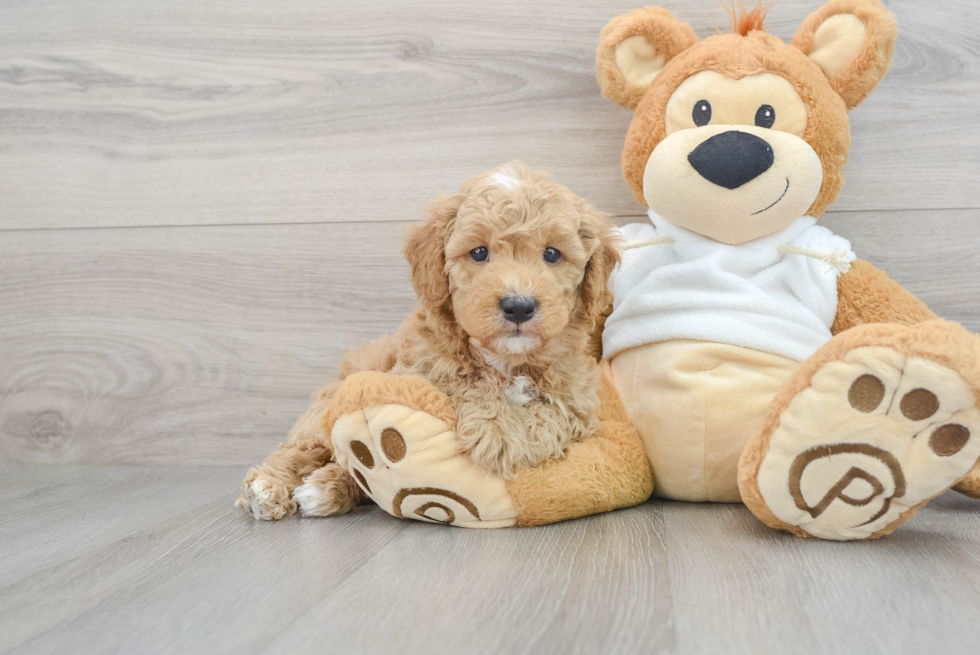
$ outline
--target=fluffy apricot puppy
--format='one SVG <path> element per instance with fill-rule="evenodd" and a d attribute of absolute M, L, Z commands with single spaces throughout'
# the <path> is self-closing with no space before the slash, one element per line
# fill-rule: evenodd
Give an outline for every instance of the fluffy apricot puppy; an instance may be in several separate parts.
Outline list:
<path fill-rule="evenodd" d="M 405 250 L 421 305 L 404 322 L 396 334 L 352 350 L 341 365 L 339 378 L 316 394 L 308 411 L 297 421 L 285 444 L 246 476 L 238 504 L 260 519 L 277 519 L 296 510 L 298 501 L 303 514 L 321 516 L 344 513 L 360 502 L 362 492 L 350 474 L 332 460 L 330 437 L 320 425 L 333 395 L 345 378 L 363 370 L 422 376 L 449 397 L 454 407 L 458 445 L 481 469 L 509 479 L 520 466 L 533 467 L 548 460 L 561 458 L 567 445 L 591 436 L 597 428 L 599 367 L 589 342 L 599 316 L 611 301 L 606 283 L 618 259 L 617 241 L 603 214 L 543 174 L 516 162 L 467 180 L 456 194 L 437 199 L 425 224 L 412 229 Z"/>

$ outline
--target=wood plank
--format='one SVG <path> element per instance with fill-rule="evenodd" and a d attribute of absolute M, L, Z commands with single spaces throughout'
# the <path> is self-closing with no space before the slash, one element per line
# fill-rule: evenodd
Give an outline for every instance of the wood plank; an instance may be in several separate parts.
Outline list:
<path fill-rule="evenodd" d="M 840 543 L 804 540 L 766 528 L 742 506 L 666 503 L 663 507 L 678 653 L 710 653 L 725 652 L 768 653 L 875 653 L 952 652 L 974 649 L 976 608 L 980 606 L 980 556 L 977 549 L 980 532 L 980 502 L 950 492 L 930 504 L 892 536 L 876 542 Z"/>
<path fill-rule="evenodd" d="M 631 114 L 600 98 L 594 76 L 594 51 L 600 29 L 613 16 L 643 4 L 622 0 L 610 4 L 571 0 L 559 3 L 501 0 L 492 6 L 441 0 L 223 2 L 79 0 L 0 1 L 0 229 L 55 227 L 406 220 L 437 189 L 453 190 L 468 176 L 517 157 L 544 169 L 606 211 L 627 216 L 638 209 L 619 173 L 619 157 Z M 880 89 L 853 116 L 854 141 L 839 210 L 980 207 L 975 179 L 980 165 L 980 122 L 967 120 L 980 100 L 980 72 L 973 40 L 980 27 L 980 5 L 970 0 L 931 3 L 891 0 L 901 28 L 894 67 Z M 729 25 L 720 4 L 662 0 L 705 37 Z M 786 0 L 775 6 L 768 21 L 770 32 L 787 39 L 818 1 Z"/>
<path fill-rule="evenodd" d="M 55 485 L 99 475 L 101 469 L 88 465 L 61 465 L 55 466 L 44 464 L 30 464 L 6 462 L 0 462 L 0 499 L 29 495 L 38 490 Z"/>
<path fill-rule="evenodd" d="M 9 232 L 0 242 L 0 386 L 0 461 L 120 464 L 250 464 L 262 459 L 284 436 L 311 393 L 329 379 L 345 348 L 392 331 L 416 303 L 400 248 L 405 223 L 352 224 Z M 975 255 L 980 239 L 980 210 L 963 211 L 851 213 L 828 215 L 824 224 L 852 239 L 856 250 L 918 294 L 940 314 L 980 332 L 980 260 Z"/>
<path fill-rule="evenodd" d="M 334 593 L 315 602 L 260 652 L 311 652 L 328 639 L 335 652 L 424 654 L 431 653 L 649 653 L 670 652 L 675 640 L 672 603 L 661 517 L 656 507 L 652 506 L 538 528 L 439 534 L 429 525 L 413 524 L 398 541 L 344 582 Z"/>
<path fill-rule="evenodd" d="M 226 494 L 229 505 L 235 498 L 228 493 L 235 491 L 242 475 L 241 470 L 224 467 L 187 467 L 171 468 L 101 467 L 84 476 L 67 474 L 63 480 L 5 498 L 0 514 L 0 588 L 17 583 L 35 573 L 124 538 L 134 532 L 200 505 L 217 493 Z"/>
<path fill-rule="evenodd" d="M 393 519 L 372 506 L 350 516 L 322 520 L 291 517 L 275 524 L 257 522 L 231 506 L 227 495 L 91 553 L 64 561 L 0 590 L 0 644 L 34 654 L 63 652 L 65 644 L 76 644 L 88 653 L 116 652 L 207 653 L 230 651 L 273 652 L 378 652 L 564 652 L 583 638 L 599 652 L 648 652 L 669 647 L 671 640 L 669 584 L 660 578 L 667 573 L 659 522 L 642 513 L 619 513 L 533 530 L 458 530 Z M 67 553 L 75 548 L 69 538 L 56 543 Z M 158 482 L 147 485 L 159 494 L 165 487 Z"/>
<path fill-rule="evenodd" d="M 224 468 L 213 486 L 199 495 L 200 505 L 182 510 L 135 531 L 142 521 L 137 506 L 118 508 L 122 520 L 134 526 L 133 533 L 96 551 L 79 550 L 67 530 L 47 546 L 62 556 L 19 582 L 0 588 L 0 652 L 64 652 L 66 643 L 87 653 L 120 652 L 189 653 L 254 652 L 257 644 L 284 629 L 312 601 L 326 595 L 367 564 L 406 528 L 407 522 L 391 519 L 375 508 L 366 508 L 338 521 L 302 520 L 292 517 L 275 524 L 255 521 L 232 505 L 235 485 L 228 476 L 237 478 L 243 470 Z M 162 470 L 170 475 L 147 482 L 148 494 L 169 495 L 173 486 L 184 484 L 188 470 L 178 467 Z M 111 504 L 114 497 L 103 488 L 101 504 Z M 74 510 L 89 508 L 74 502 Z M 120 467 L 138 471 L 141 467 Z"/>
<path fill-rule="evenodd" d="M 147 497 L 169 498 L 177 488 L 201 501 L 149 518 L 143 506 L 118 501 L 126 480 L 119 476 L 79 494 L 52 492 L 51 500 L 4 521 L 4 552 L 36 549 L 30 574 L 0 583 L 0 652 L 65 653 L 153 652 L 157 653 L 284 652 L 457 653 L 712 653 L 971 652 L 980 597 L 980 503 L 952 493 L 935 500 L 894 535 L 881 541 L 849 544 L 803 540 L 765 528 L 742 506 L 654 501 L 632 509 L 541 528 L 485 531 L 454 529 L 394 519 L 372 505 L 345 517 L 257 522 L 232 506 L 227 488 L 240 469 L 209 469 L 211 484 L 193 487 L 202 469 L 119 467 L 129 480 L 142 482 Z M 114 515 L 113 533 L 97 546 L 78 535 L 83 521 Z"/>
<path fill-rule="evenodd" d="M 0 306 L 5 308 L 0 337 L 0 460 L 47 462 L 194 464 L 221 463 L 248 464 L 260 459 L 283 438 L 311 393 L 328 381 L 345 348 L 394 330 L 416 303 L 400 248 L 404 224 L 343 225 L 256 226 L 244 231 L 236 227 L 11 233 L 0 241 Z"/>

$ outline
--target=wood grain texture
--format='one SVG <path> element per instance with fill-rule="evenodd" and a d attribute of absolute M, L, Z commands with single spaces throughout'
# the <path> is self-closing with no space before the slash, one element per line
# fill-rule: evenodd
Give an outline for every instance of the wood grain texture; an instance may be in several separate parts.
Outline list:
<path fill-rule="evenodd" d="M 328 381 L 346 348 L 394 330 L 416 302 L 400 252 L 403 224 L 218 227 L 210 228 L 12 233 L 0 243 L 0 304 L 7 308 L 0 332 L 0 458 L 45 462 L 132 463 L 244 463 L 254 461 L 283 437 L 294 419 L 306 406 L 309 395 Z"/>
<path fill-rule="evenodd" d="M 35 464 L 24 477 L 48 478 L 49 483 L 42 486 L 33 483 L 18 494 L 5 493 L 0 531 L 0 584 L 12 584 L 29 577 L 36 572 L 125 538 L 133 532 L 195 507 L 214 495 L 234 488 L 238 481 L 229 469 L 199 468 L 154 469 L 123 467 L 87 467 L 80 476 L 78 467 L 69 468 L 62 479 L 51 479 L 51 471 L 39 472 Z M 8 472 L 14 466 L 3 463 L 0 473 Z M 55 474 L 62 473 L 57 466 Z"/>
<path fill-rule="evenodd" d="M 544 528 L 470 532 L 396 520 L 370 506 L 343 518 L 258 523 L 231 506 L 245 466 L 260 460 L 285 434 L 310 393 L 328 379 L 345 348 L 393 330 L 416 302 L 400 252 L 403 230 L 437 189 L 451 190 L 470 175 L 516 157 L 545 170 L 624 223 L 640 211 L 619 173 L 619 155 L 631 114 L 600 98 L 593 74 L 593 51 L 602 25 L 642 2 L 403 0 L 169 0 L 0 0 L 0 517 L 0 653 L 533 653 L 905 653 L 974 651 L 980 598 L 980 503 L 952 493 L 939 498 L 890 538 L 866 545 L 805 542 L 768 530 L 742 507 L 661 502 Z M 895 64 L 880 88 L 852 115 L 853 143 L 844 193 L 822 222 L 946 317 L 980 332 L 980 121 L 980 3 L 885 0 L 901 24 Z M 729 22 L 717 1 L 661 0 L 704 36 Z M 780 0 L 767 20 L 769 31 L 786 39 L 821 0 Z"/>
<path fill-rule="evenodd" d="M 0 228 L 178 225 L 402 220 L 437 189 L 453 190 L 470 175 L 515 158 L 546 170 L 606 211 L 627 216 L 638 209 L 619 173 L 619 156 L 631 114 L 600 98 L 592 63 L 600 29 L 611 18 L 643 4 L 631 0 L 542 2 L 504 0 L 488 5 L 458 0 L 275 1 L 119 0 L 0 0 Z M 980 207 L 976 182 L 980 166 L 980 122 L 974 119 L 980 99 L 980 69 L 976 36 L 980 29 L 980 5 L 973 0 L 889 0 L 901 28 L 893 70 L 869 100 L 852 114 L 854 141 L 838 210 Z M 719 2 L 661 1 L 705 36 L 729 27 L 729 19 Z M 775 5 L 768 20 L 768 31 L 787 40 L 819 0 L 786 0 Z"/>
<path fill-rule="evenodd" d="M 0 242 L 0 391 L 0 460 L 100 464 L 251 464 L 263 458 L 285 435 L 311 393 L 327 382 L 346 348 L 393 331 L 416 302 L 400 250 L 406 223 L 350 224 L 8 232 Z M 893 275 L 943 316 L 980 331 L 980 257 L 980 210 L 858 213 L 829 214 L 824 224 L 851 240 L 857 252 Z"/>
<path fill-rule="evenodd" d="M 80 495 L 57 483 L 7 498 L 6 507 L 33 505 L 32 513 L 4 513 L 0 560 L 30 549 L 36 553 L 29 572 L 0 571 L 0 653 L 25 653 L 222 653 L 529 654 L 632 653 L 867 653 L 972 652 L 980 600 L 980 503 L 952 493 L 937 499 L 891 537 L 878 542 L 845 544 L 803 540 L 767 529 L 740 506 L 655 501 L 632 509 L 541 528 L 484 531 L 456 529 L 394 519 L 371 505 L 345 517 L 257 522 L 233 507 L 228 487 L 243 471 L 238 468 L 91 467 L 90 479 L 109 478 Z M 170 498 L 195 480 L 197 503 L 175 502 L 167 513 L 120 501 L 117 489 L 141 486 L 146 497 Z M 76 515 L 106 529 L 98 545 L 80 538 Z M 6 464 L 3 475 L 43 475 L 45 467 Z"/>
<path fill-rule="evenodd" d="M 892 536 L 881 541 L 844 544 L 800 539 L 786 533 L 773 532 L 756 520 L 744 507 L 675 503 L 664 511 L 672 588 L 678 653 L 716 653 L 722 643 L 726 652 L 767 653 L 915 653 L 935 648 L 937 652 L 970 651 L 976 630 L 973 624 L 980 599 L 980 557 L 976 548 L 980 525 L 980 502 L 950 492 L 930 504 Z"/>

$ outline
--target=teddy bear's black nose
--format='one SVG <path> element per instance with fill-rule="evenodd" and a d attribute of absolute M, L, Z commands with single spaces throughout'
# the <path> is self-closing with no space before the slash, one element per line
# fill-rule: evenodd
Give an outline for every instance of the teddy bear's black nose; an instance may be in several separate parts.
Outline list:
<path fill-rule="evenodd" d="M 693 168 L 708 181 L 729 189 L 735 189 L 754 179 L 769 169 L 774 162 L 774 155 L 771 145 L 763 139 L 750 133 L 732 130 L 715 135 L 704 141 L 690 153 L 688 159 Z"/>
<path fill-rule="evenodd" d="M 506 320 L 516 324 L 520 324 L 529 320 L 533 317 L 537 308 L 537 303 L 534 298 L 521 296 L 507 296 L 500 301 L 499 305 Z"/>

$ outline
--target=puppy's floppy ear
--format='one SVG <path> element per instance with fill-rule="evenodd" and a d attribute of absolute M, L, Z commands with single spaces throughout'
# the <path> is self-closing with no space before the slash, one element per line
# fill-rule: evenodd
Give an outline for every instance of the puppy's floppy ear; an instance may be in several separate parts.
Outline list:
<path fill-rule="evenodd" d="M 697 43 L 698 39 L 689 24 L 680 22 L 666 10 L 659 7 L 646 7 L 615 18 L 601 31 L 596 63 L 597 77 L 603 96 L 628 109 L 635 109 L 649 86 L 670 59 Z"/>
<path fill-rule="evenodd" d="M 591 209 L 584 214 L 579 233 L 583 243 L 591 255 L 587 263 L 582 281 L 578 290 L 578 309 L 581 315 L 594 322 L 604 314 L 612 301 L 612 294 L 608 287 L 609 278 L 615 267 L 620 261 L 620 248 L 622 240 L 609 224 L 607 215 Z"/>
<path fill-rule="evenodd" d="M 429 207 L 429 218 L 424 224 L 411 227 L 405 247 L 404 254 L 410 265 L 413 286 L 423 305 L 429 312 L 437 314 L 452 314 L 451 300 L 448 277 L 446 271 L 445 248 L 453 222 L 464 197 L 462 193 L 449 196 L 441 194 Z"/>
<path fill-rule="evenodd" d="M 848 108 L 853 108 L 862 102 L 886 74 L 892 62 L 897 36 L 897 24 L 893 15 L 877 0 L 832 0 L 805 19 L 793 39 L 793 44 L 819 66 L 829 79 L 832 87 L 844 100 Z"/>

